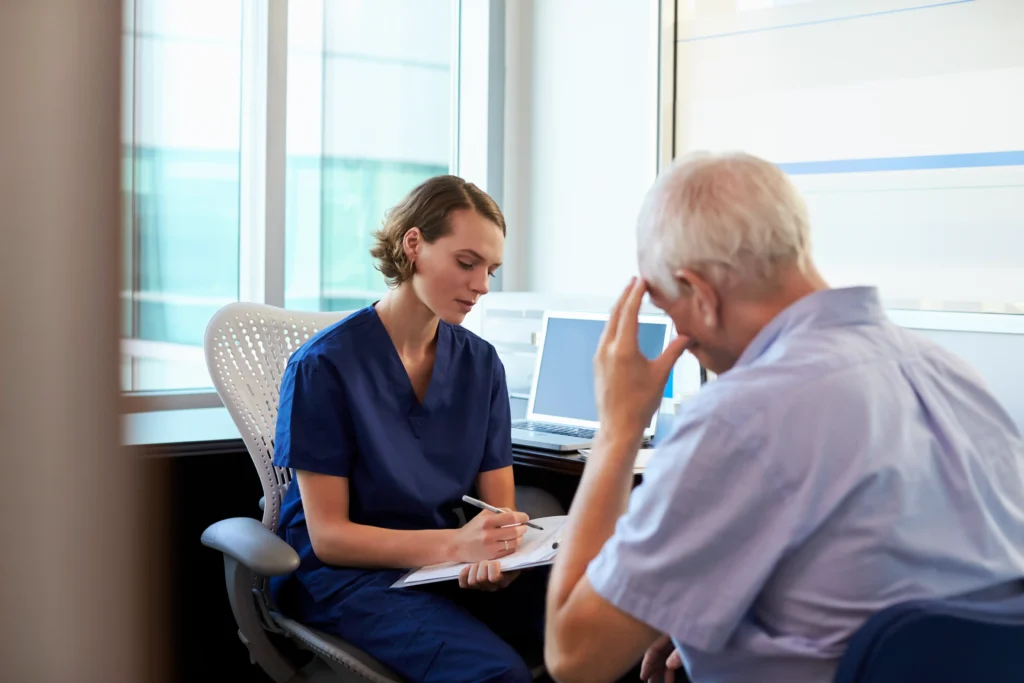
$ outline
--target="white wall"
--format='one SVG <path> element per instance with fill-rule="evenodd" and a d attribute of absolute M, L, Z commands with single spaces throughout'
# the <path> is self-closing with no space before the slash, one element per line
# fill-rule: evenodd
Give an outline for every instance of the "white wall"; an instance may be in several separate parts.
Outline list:
<path fill-rule="evenodd" d="M 641 199 L 655 177 L 657 134 L 658 3 L 654 0 L 517 0 L 507 3 L 506 177 L 505 208 L 509 225 L 504 286 L 506 290 L 577 294 L 609 294 L 617 292 L 636 270 L 635 221 Z"/>

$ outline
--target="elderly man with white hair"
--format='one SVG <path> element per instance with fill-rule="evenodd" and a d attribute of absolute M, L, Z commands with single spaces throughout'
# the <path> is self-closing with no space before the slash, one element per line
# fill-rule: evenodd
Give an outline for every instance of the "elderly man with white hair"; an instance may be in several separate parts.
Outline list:
<path fill-rule="evenodd" d="M 557 681 L 614 681 L 643 657 L 643 680 L 685 680 L 681 664 L 695 683 L 799 682 L 830 682 L 850 635 L 871 615 L 889 605 L 911 599 L 952 596 L 989 597 L 1019 593 L 1024 572 L 1024 444 L 1014 423 L 966 363 L 887 319 L 875 288 L 830 289 L 811 261 L 808 217 L 804 202 L 779 168 L 747 154 L 697 155 L 683 158 L 661 176 L 645 200 L 638 226 L 640 274 L 616 303 L 595 359 L 600 430 L 571 510 L 548 592 L 546 662 Z M 673 364 L 686 349 L 720 377 L 683 405 L 670 435 L 649 462 L 642 484 L 629 495 L 635 455 Z M 672 318 L 680 335 L 661 358 L 649 362 L 637 348 L 637 313 L 645 293 Z"/>

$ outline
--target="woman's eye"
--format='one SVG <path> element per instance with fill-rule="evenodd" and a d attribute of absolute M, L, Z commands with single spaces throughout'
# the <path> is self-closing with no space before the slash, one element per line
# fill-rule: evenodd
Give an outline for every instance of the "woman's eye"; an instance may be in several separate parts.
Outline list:
<path fill-rule="evenodd" d="M 496 277 L 496 272 L 492 271 L 493 272 L 489 272 L 489 276 L 492 278 Z"/>
<path fill-rule="evenodd" d="M 460 260 L 458 262 L 461 268 L 465 270 L 470 270 L 474 267 L 472 263 L 467 263 Z"/>

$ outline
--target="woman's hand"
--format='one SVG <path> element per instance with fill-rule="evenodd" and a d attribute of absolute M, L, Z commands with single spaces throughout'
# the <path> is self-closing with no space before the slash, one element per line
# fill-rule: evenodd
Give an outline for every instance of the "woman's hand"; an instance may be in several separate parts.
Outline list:
<path fill-rule="evenodd" d="M 641 667 L 640 680 L 650 683 L 675 683 L 675 671 L 682 667 L 682 662 L 680 654 L 675 648 L 670 636 L 663 636 L 649 647 L 644 656 Z"/>
<path fill-rule="evenodd" d="M 459 562 L 476 562 L 501 558 L 514 552 L 520 544 L 520 540 L 527 530 L 525 523 L 530 517 L 524 513 L 508 511 L 499 514 L 484 510 L 478 514 L 464 526 L 456 531 L 453 547 L 453 560 Z"/>
<path fill-rule="evenodd" d="M 519 575 L 518 571 L 503 573 L 499 561 L 491 560 L 477 563 L 466 567 L 459 573 L 459 588 L 480 590 L 488 592 L 493 592 L 506 587 Z"/>

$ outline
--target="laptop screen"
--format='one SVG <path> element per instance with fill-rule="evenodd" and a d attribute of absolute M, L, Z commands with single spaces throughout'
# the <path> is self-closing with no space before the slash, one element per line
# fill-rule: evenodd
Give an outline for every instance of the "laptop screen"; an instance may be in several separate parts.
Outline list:
<path fill-rule="evenodd" d="M 563 418 L 592 422 L 596 426 L 598 419 L 595 400 L 593 359 L 607 319 L 559 317 L 552 315 L 548 320 L 544 336 L 532 411 L 533 415 Z M 665 347 L 667 327 L 670 323 L 667 317 L 664 321 L 640 323 L 638 339 L 641 351 L 649 358 L 656 358 Z"/>

